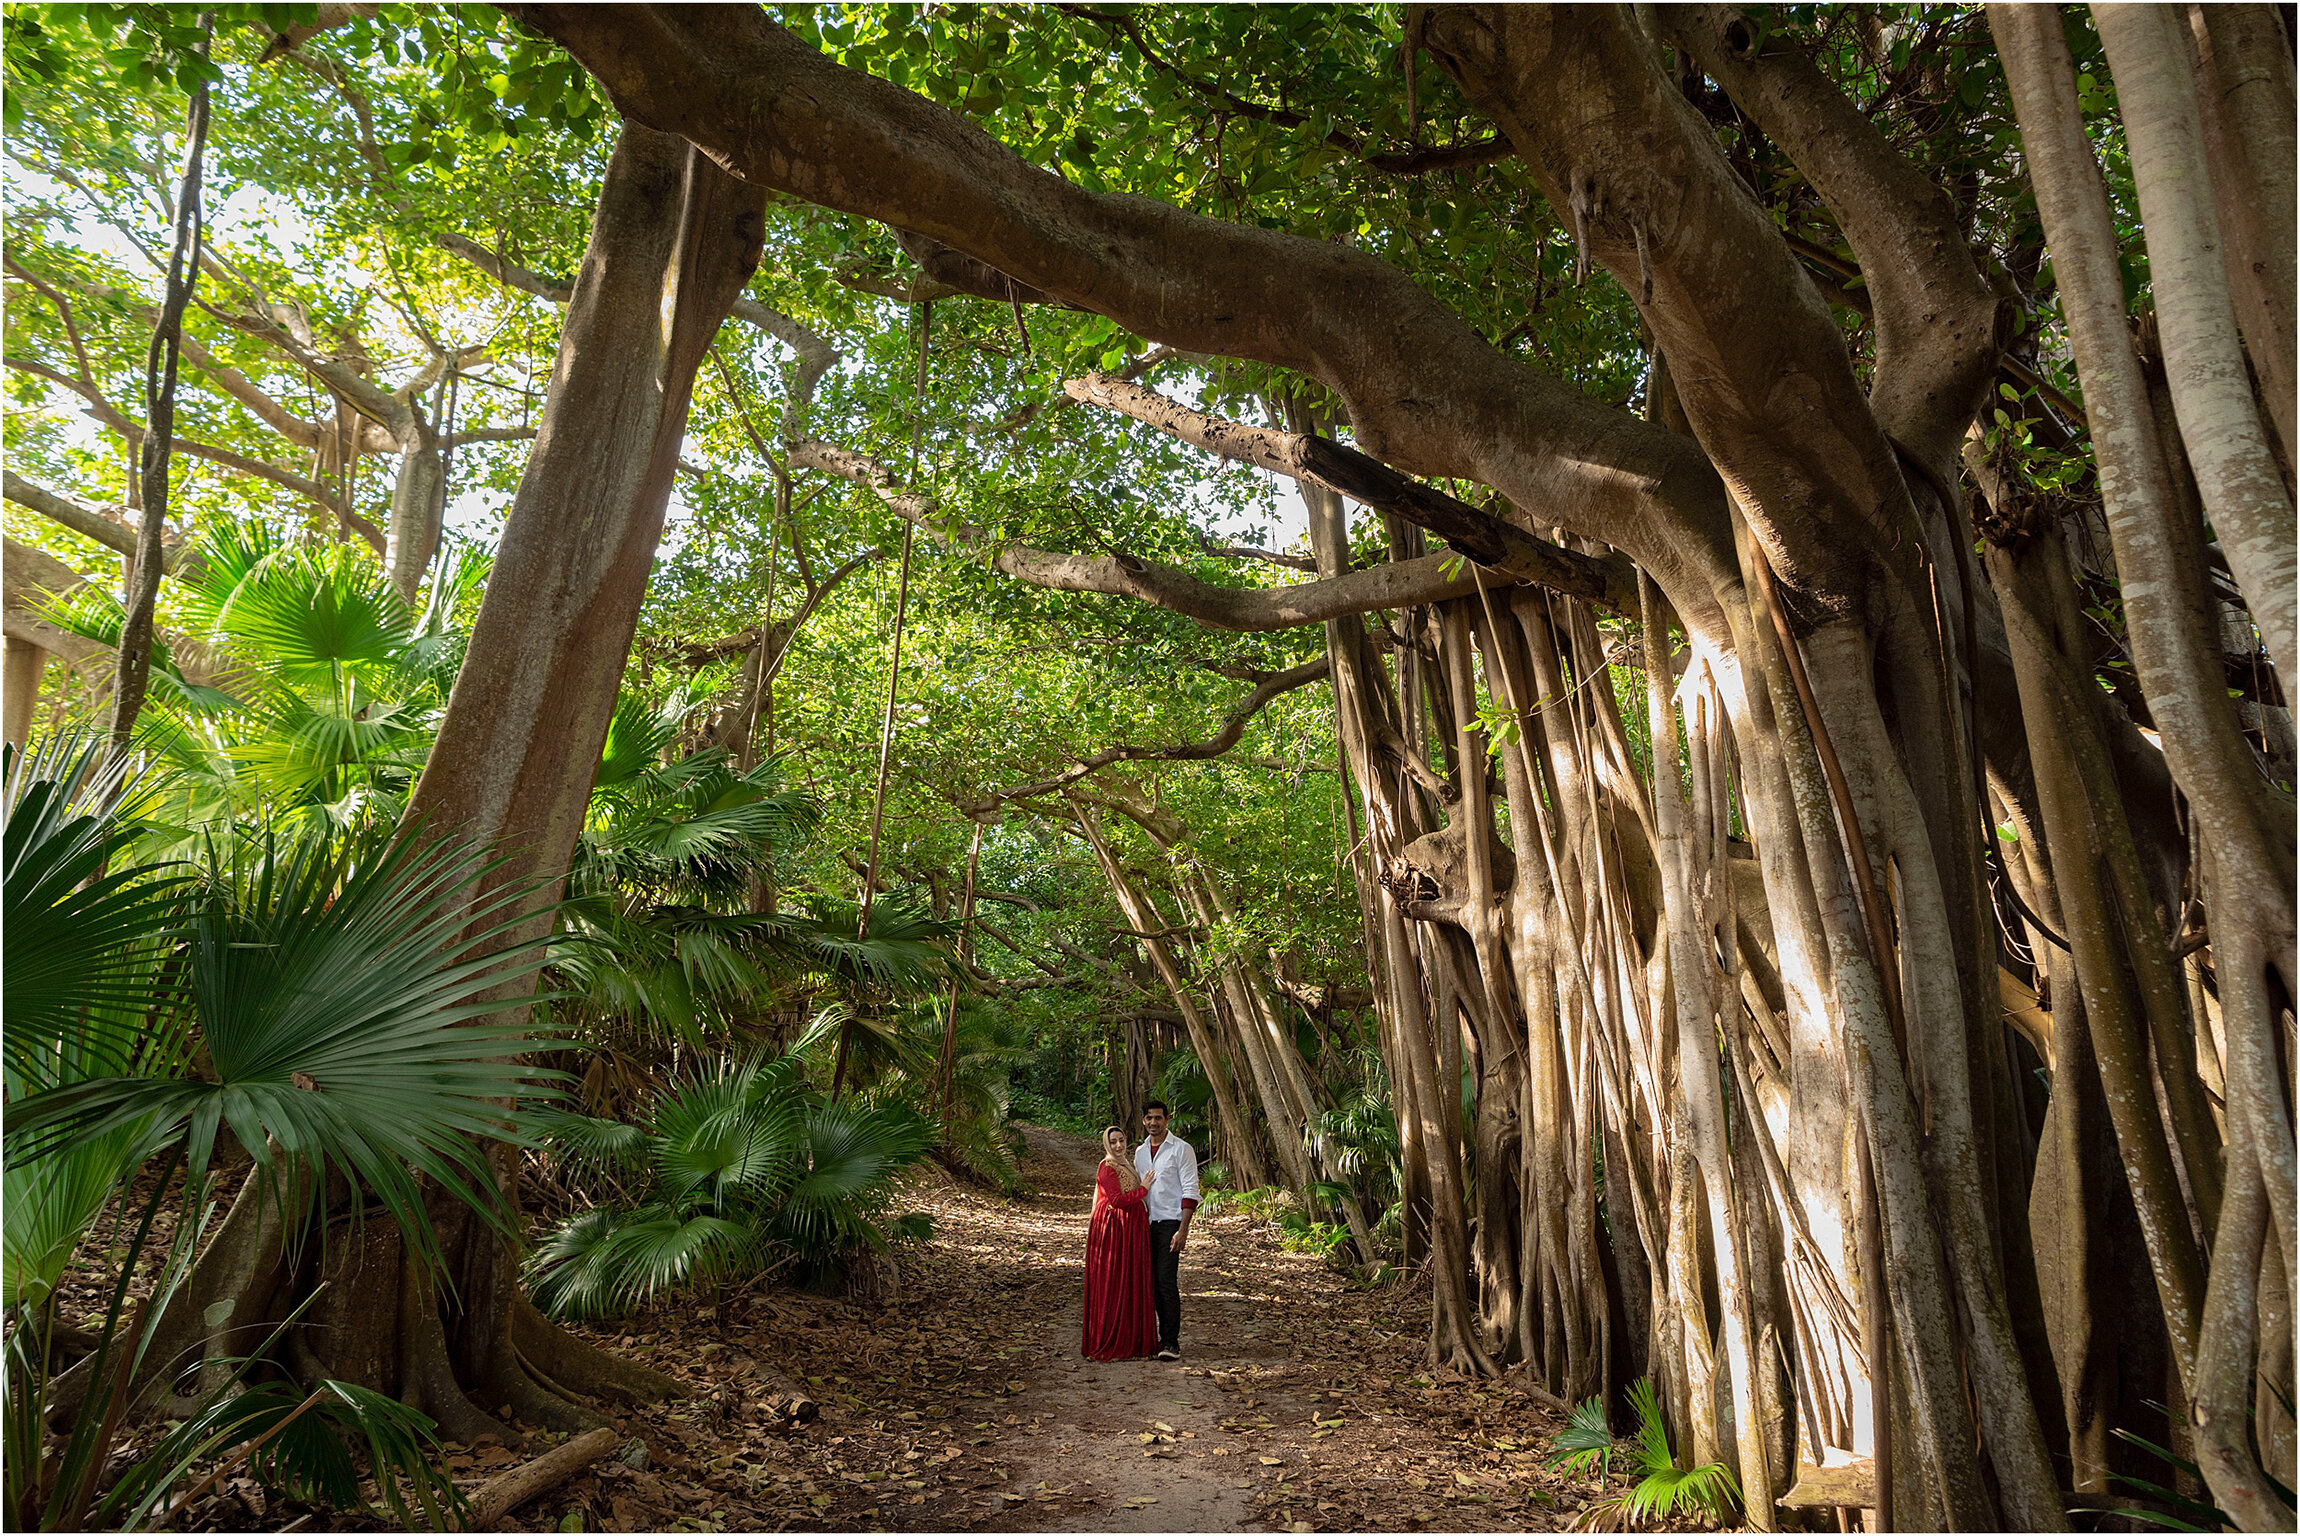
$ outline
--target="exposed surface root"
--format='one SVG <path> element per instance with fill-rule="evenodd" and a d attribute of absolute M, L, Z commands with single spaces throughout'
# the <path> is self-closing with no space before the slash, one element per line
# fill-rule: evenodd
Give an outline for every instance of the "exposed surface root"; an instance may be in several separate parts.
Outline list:
<path fill-rule="evenodd" d="M 432 1279 L 411 1251 L 404 1256 L 402 1269 L 399 1370 L 402 1400 L 433 1418 L 443 1439 L 471 1445 L 482 1435 L 492 1435 L 514 1445 L 523 1445 L 526 1438 L 512 1426 L 498 1421 L 473 1406 L 453 1377 Z"/>
<path fill-rule="evenodd" d="M 674 1379 L 572 1335 L 544 1316 L 523 1294 L 514 1300 L 510 1334 L 521 1358 L 536 1372 L 572 1391 L 634 1408 L 667 1401 L 683 1395 L 684 1388 Z"/>

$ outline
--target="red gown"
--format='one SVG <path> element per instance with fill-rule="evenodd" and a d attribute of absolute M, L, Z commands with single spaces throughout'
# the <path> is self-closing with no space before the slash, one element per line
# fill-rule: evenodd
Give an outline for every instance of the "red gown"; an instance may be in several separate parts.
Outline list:
<path fill-rule="evenodd" d="M 1087 1240 L 1082 1354 L 1099 1361 L 1148 1357 L 1155 1352 L 1157 1339 L 1144 1185 L 1121 1194 L 1117 1171 L 1105 1164 L 1098 1169 L 1096 1197 Z"/>

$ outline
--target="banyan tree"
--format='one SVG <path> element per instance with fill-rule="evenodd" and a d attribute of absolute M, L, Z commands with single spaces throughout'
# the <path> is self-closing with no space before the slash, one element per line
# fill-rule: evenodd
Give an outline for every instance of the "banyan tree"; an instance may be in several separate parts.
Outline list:
<path fill-rule="evenodd" d="M 1914 1526 L 2056 1526 L 2074 1493 L 2105 1493 L 2121 1426 L 2162 1427 L 2240 1521 L 2275 1523 L 2292 1470 L 2292 730 L 2273 680 L 2293 664 L 2291 49 L 2275 12 L 2255 7 L 2103 7 L 2096 15 L 2137 209 L 2113 203 L 2060 11 L 2008 6 L 1962 34 L 1966 70 L 1999 65 L 2037 217 L 2011 239 L 1975 227 L 1971 196 L 1864 112 L 1889 85 L 1775 19 L 1713 7 L 1409 7 L 1398 87 L 1435 63 L 1573 236 L 1579 264 L 1630 293 L 1651 358 L 1639 410 L 1608 406 L 1500 349 L 1394 266 L 1353 249 L 1088 189 L 890 81 L 840 66 L 750 10 L 516 6 L 511 13 L 569 49 L 630 121 L 682 137 L 747 183 L 886 223 L 946 290 L 1091 309 L 1158 346 L 1256 361 L 1295 379 L 1270 427 L 1211 418 L 1120 379 L 1084 378 L 1072 392 L 1301 481 L 1320 570 L 1279 622 L 1322 619 L 1356 831 L 1365 948 L 1435 1302 L 1435 1357 L 1474 1372 L 1516 1368 L 1565 1399 L 1650 1372 L 1698 1458 L 1736 1467 L 1760 1524 L 1803 1466 L 1873 1455 L 1885 1518 Z M 2000 392 L 2035 401 L 2039 348 L 2073 353 L 2081 398 L 2051 390 L 2025 419 L 2087 461 L 2079 481 L 2037 485 L 2008 448 Z M 1007 548 L 998 561 L 1022 578 L 1163 596 L 1144 561 L 1038 563 Z M 1378 513 L 1404 580 L 1351 570 L 1347 503 Z M 2119 265 L 2146 256 L 2149 290 L 2129 303 Z M 2095 618 L 2104 589 L 2118 612 L 2113 660 Z"/>
<path fill-rule="evenodd" d="M 742 233 L 763 195 L 891 226 L 934 302 L 1089 311 L 1170 357 L 1252 364 L 1261 408 L 1222 415 L 1159 385 L 1152 364 L 1072 379 L 1069 400 L 1293 480 L 1307 506 L 1314 571 L 1290 586 L 1216 589 L 1142 555 L 1032 549 L 953 514 L 903 470 L 782 421 L 789 467 L 862 486 L 921 535 L 1022 582 L 1161 605 L 1223 630 L 1324 626 L 1324 660 L 1258 681 L 1245 713 L 1292 688 L 1330 689 L 1369 996 L 1405 1149 L 1406 1244 L 1434 1292 L 1433 1361 L 1580 1402 L 1650 1376 L 1689 1458 L 1733 1467 L 1758 1526 L 1814 1470 L 1866 1462 L 1880 1528 L 2056 1528 L 2149 1462 L 2120 1429 L 2194 1459 L 2215 1502 L 2245 1528 L 2289 1526 L 2294 1475 L 2294 734 L 2282 682 L 2295 667 L 2293 50 L 2275 6 L 1784 8 L 1446 5 L 1382 15 L 1398 45 L 1378 128 L 1275 104 L 1216 47 L 1224 21 L 1067 5 L 1009 20 L 1134 58 L 1210 121 L 1320 132 L 1319 155 L 1423 181 L 1433 209 L 1493 166 L 1571 251 L 1569 281 L 1627 294 L 1641 366 L 1628 404 L 1601 399 L 1465 316 L 1465 296 L 1360 248 L 1097 187 L 1069 150 L 1011 148 L 974 95 L 953 107 L 839 61 L 751 6 L 504 6 L 590 72 L 627 123 L 526 485 L 420 802 L 443 822 L 564 860 L 550 777 L 593 759 L 613 690 L 586 672 L 629 636 L 693 368 L 748 265 Z M 1259 972 L 1240 964 L 1187 1024 L 1217 1089 L 1217 1134 L 1300 1188 L 1319 1179 L 1309 1085 Z M 1156 813 L 1058 781 L 1002 792 L 1076 825 L 1139 932 L 1163 928 L 1108 843 L 1106 813 L 1171 846 Z M 794 406 L 828 366 L 823 338 L 747 299 L 749 322 L 799 349 Z M 461 1350 L 495 1346 L 504 1383 L 521 1333 L 465 1324 Z M 1206 923 L 1226 897 L 1203 879 L 1180 892 Z"/>

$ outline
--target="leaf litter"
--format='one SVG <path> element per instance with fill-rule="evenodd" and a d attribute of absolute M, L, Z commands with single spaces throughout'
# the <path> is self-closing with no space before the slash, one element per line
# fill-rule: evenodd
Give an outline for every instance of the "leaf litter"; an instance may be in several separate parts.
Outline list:
<path fill-rule="evenodd" d="M 1025 1126 L 1032 1197 L 1010 1200 L 958 1181 L 930 1163 L 912 1176 L 905 1203 L 934 1215 L 937 1235 L 884 1261 L 861 1295 L 827 1296 L 785 1288 L 669 1298 L 613 1324 L 573 1331 L 683 1382 L 687 1399 L 635 1412 L 597 1403 L 632 1443 L 491 1527 L 524 1531 L 1520 1530 L 1561 1528 L 1601 1490 L 1548 1468 L 1545 1447 L 1563 1421 L 1524 1390 L 1429 1368 L 1427 1290 L 1410 1278 L 1370 1292 L 1352 1285 L 1315 1257 L 1283 1250 L 1276 1229 L 1239 1214 L 1201 1220 L 1182 1266 L 1184 1360 L 1096 1363 L 1078 1356 L 1084 1239 L 1096 1152 L 1087 1139 Z M 812 1424 L 781 1418 L 759 1368 L 805 1383 L 822 1408 Z M 449 1468 L 467 1492 L 517 1459 L 501 1446 L 451 1450 Z"/>

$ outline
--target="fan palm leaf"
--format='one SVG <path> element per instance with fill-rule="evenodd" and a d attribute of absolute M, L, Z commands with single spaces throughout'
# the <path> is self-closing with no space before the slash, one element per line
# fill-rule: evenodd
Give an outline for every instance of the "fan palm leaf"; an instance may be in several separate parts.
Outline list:
<path fill-rule="evenodd" d="M 825 1210 L 852 1202 L 922 1156 L 937 1138 L 934 1124 L 904 1104 L 866 1106 L 848 1101 L 815 1105 L 806 1117 L 807 1173 L 791 1187 L 787 1203 L 797 1210 Z"/>
<path fill-rule="evenodd" d="M 652 1117 L 656 1141 L 654 1159 L 662 1185 L 674 1198 L 699 1197 L 718 1208 L 736 1188 L 765 1196 L 790 1183 L 800 1170 L 799 1155 L 804 1145 L 801 1123 L 787 1095 L 763 1096 L 753 1092 L 752 1067 L 736 1063 L 689 1077 L 656 1102 Z"/>
<path fill-rule="evenodd" d="M 667 1202 L 651 1202 L 627 1211 L 597 1207 L 562 1224 L 538 1246 L 530 1271 L 538 1304 L 558 1316 L 598 1315 L 639 1305 L 661 1290 L 719 1273 L 756 1244 L 756 1233 L 749 1224 Z"/>
<path fill-rule="evenodd" d="M 645 1118 L 643 1165 L 631 1140 L 602 1123 L 567 1115 L 550 1121 L 553 1144 L 568 1152 L 607 1151 L 649 1178 L 636 1206 L 595 1208 L 563 1222 L 538 1248 L 530 1268 L 540 1302 L 558 1315 L 591 1314 L 626 1307 L 668 1285 L 714 1278 L 766 1263 L 777 1251 L 819 1270 L 859 1247 L 876 1247 L 913 1229 L 890 1230 L 878 1221 L 894 1177 L 933 1144 L 935 1127 L 903 1105 L 827 1104 L 807 1088 L 793 1055 L 769 1060 L 748 1059 L 705 1067 L 657 1094 Z"/>
<path fill-rule="evenodd" d="M 323 550 L 279 549 L 267 554 L 244 574 L 215 613 L 214 628 L 229 635 L 234 648 L 250 655 L 293 686 L 319 691 L 341 689 L 349 678 L 394 672 L 415 634 L 415 617 L 378 566 L 341 544 Z"/>
<path fill-rule="evenodd" d="M 650 1138 L 642 1128 L 619 1121 L 589 1116 L 553 1108 L 540 1108 L 531 1114 L 529 1127 L 538 1140 L 550 1144 L 561 1156 L 590 1163 L 612 1172 L 626 1172 L 646 1165 L 650 1150 Z"/>
<path fill-rule="evenodd" d="M 453 842 L 393 844 L 364 859 L 267 838 L 246 865 L 213 870 L 186 928 L 185 990 L 213 1078 L 194 1082 L 123 1074 L 46 1089 L 18 1102 L 6 1128 L 10 1162 L 23 1162 L 73 1138 L 102 1136 L 142 1121 L 188 1137 L 187 1155 L 195 1183 L 209 1164 L 221 1126 L 261 1163 L 275 1147 L 324 1171 L 331 1162 L 356 1178 L 428 1250 L 432 1237 L 416 1175 L 429 1176 L 497 1222 L 493 1183 L 477 1145 L 481 1139 L 525 1139 L 517 1119 L 501 1103 L 543 1090 L 554 1077 L 518 1060 L 533 1041 L 503 992 L 536 969 L 539 954 L 497 954 L 533 892 L 508 886 L 469 906 L 486 868 L 471 850 Z"/>
<path fill-rule="evenodd" d="M 5 1169 L 4 1205 L 0 1205 L 0 1304 L 12 1307 L 39 1304 L 55 1289 L 77 1248 L 119 1186 L 149 1154 L 150 1138 L 146 1127 L 128 1125 L 99 1137 L 81 1139 L 38 1161 Z"/>
<path fill-rule="evenodd" d="M 124 790 L 118 770 L 102 767 L 100 745 L 51 745 L 35 755 L 10 758 L 0 915 L 7 937 L 4 964 L 0 964 L 0 1009 L 4 1009 L 6 1078 L 11 1098 L 89 1076 L 125 1073 L 137 1058 L 174 1041 L 169 1019 L 170 985 L 160 966 L 180 919 L 189 876 L 168 867 L 152 869 L 117 863 L 135 836 L 109 809 Z"/>
<path fill-rule="evenodd" d="M 815 969 L 843 989 L 914 993 L 935 987 L 947 978 L 952 962 L 943 944 L 956 935 L 956 926 L 891 902 L 874 902 L 868 934 L 856 938 L 861 916 L 855 907 L 824 898 L 810 903 L 811 929 L 793 931 Z"/>
<path fill-rule="evenodd" d="M 682 688 L 663 701 L 652 702 L 637 694 L 627 694 L 619 699 L 610 721 L 594 783 L 594 794 L 613 798 L 642 780 L 658 763 L 665 751 L 674 743 L 685 720 L 700 706 L 700 700 Z"/>

